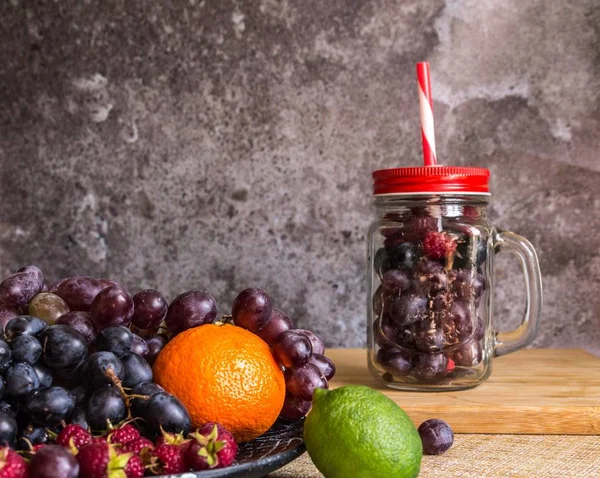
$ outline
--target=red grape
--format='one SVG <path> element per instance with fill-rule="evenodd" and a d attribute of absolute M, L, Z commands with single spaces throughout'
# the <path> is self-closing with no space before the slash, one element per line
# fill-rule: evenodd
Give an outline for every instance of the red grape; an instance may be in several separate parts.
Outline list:
<path fill-rule="evenodd" d="M 312 400 L 313 393 L 316 388 L 322 388 L 327 389 L 328 385 L 327 381 L 317 366 L 310 363 L 307 363 L 301 367 L 293 369 L 286 369 L 284 373 L 286 384 L 286 388 L 289 394 L 305 400 Z"/>
<path fill-rule="evenodd" d="M 151 289 L 146 289 L 135 294 L 133 298 L 134 304 L 134 312 L 131 323 L 140 329 L 151 329 L 156 327 L 162 322 L 166 315 L 168 310 L 168 305 L 166 301 L 158 291 Z"/>
<path fill-rule="evenodd" d="M 291 319 L 284 313 L 277 308 L 273 308 L 270 319 L 256 334 L 270 346 L 272 346 L 280 334 L 292 328 L 293 326 Z"/>
<path fill-rule="evenodd" d="M 103 289 L 107 288 L 107 285 L 92 277 L 86 276 L 74 276 L 63 280 L 57 285 L 55 293 L 65 301 L 69 306 L 71 310 L 80 311 L 89 311 L 92 303 L 95 298 Z"/>
<path fill-rule="evenodd" d="M 72 311 L 60 316 L 56 322 L 56 324 L 61 324 L 68 325 L 72 328 L 80 333 L 88 344 L 92 343 L 95 339 L 97 335 L 97 331 L 88 312 L 78 311 Z"/>
<path fill-rule="evenodd" d="M 312 357 L 310 358 L 308 363 L 311 363 L 319 368 L 319 369 L 324 376 L 326 380 L 331 380 L 335 374 L 336 368 L 333 362 L 327 357 L 323 355 L 313 353 Z"/>
<path fill-rule="evenodd" d="M 325 347 L 321 339 L 315 334 L 312 331 L 303 329 L 296 329 L 296 331 L 307 337 L 310 340 L 312 348 L 312 353 L 317 354 L 323 354 L 325 350 Z"/>
<path fill-rule="evenodd" d="M 166 345 L 167 341 L 163 336 L 159 335 L 155 335 L 146 339 L 146 343 L 148 347 L 149 351 L 146 357 L 147 362 L 152 365 L 158 355 L 164 346 Z"/>
<path fill-rule="evenodd" d="M 254 333 L 258 332 L 261 328 L 265 326 L 271 317 L 272 310 L 271 301 L 267 293 L 260 289 L 245 289 L 235 298 L 232 308 L 232 313 L 234 324 L 249 330 Z"/>
<path fill-rule="evenodd" d="M 302 399 L 288 394 L 285 399 L 280 415 L 282 417 L 289 420 L 294 421 L 298 420 L 306 415 L 310 410 L 312 405 L 311 401 Z"/>
<path fill-rule="evenodd" d="M 12 274 L 4 278 L 0 284 L 0 302 L 8 305 L 17 306 L 25 306 L 34 296 L 40 292 L 43 287 L 43 277 L 41 281 L 37 273 L 30 271 L 24 271 Z"/>
<path fill-rule="evenodd" d="M 176 334 L 188 329 L 206 324 L 212 323 L 215 319 L 217 315 L 217 303 L 213 296 L 201 290 L 193 290 L 184 293 L 175 298 L 169 306 L 165 321 L 168 329 L 171 333 Z"/>
<path fill-rule="evenodd" d="M 306 336 L 295 330 L 288 330 L 279 335 L 272 347 L 272 353 L 277 362 L 287 368 L 297 368 L 307 363 L 312 354 L 312 348 L 310 340 Z"/>
<path fill-rule="evenodd" d="M 94 324 L 99 331 L 105 328 L 118 325 L 127 326 L 130 324 L 134 307 L 132 298 L 125 290 L 117 286 L 113 286 L 105 289 L 100 292 L 93 301 L 91 305 L 91 318 Z"/>

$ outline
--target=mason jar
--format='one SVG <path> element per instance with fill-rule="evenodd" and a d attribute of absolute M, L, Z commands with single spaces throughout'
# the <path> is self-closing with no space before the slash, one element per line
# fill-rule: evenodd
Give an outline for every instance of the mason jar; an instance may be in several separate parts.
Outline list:
<path fill-rule="evenodd" d="M 483 168 L 438 166 L 380 170 L 373 173 L 375 216 L 368 233 L 368 304 L 367 308 L 368 362 L 370 371 L 382 385 L 395 389 L 429 391 L 457 390 L 473 387 L 483 382 L 490 375 L 492 358 L 523 348 L 532 341 L 537 331 L 542 309 L 542 291 L 540 270 L 535 250 L 529 241 L 514 233 L 497 229 L 489 221 L 486 210 L 490 200 L 488 170 Z M 500 332 L 494 329 L 493 301 L 495 253 L 509 252 L 519 257 L 525 281 L 526 306 L 519 328 L 509 332 Z"/>

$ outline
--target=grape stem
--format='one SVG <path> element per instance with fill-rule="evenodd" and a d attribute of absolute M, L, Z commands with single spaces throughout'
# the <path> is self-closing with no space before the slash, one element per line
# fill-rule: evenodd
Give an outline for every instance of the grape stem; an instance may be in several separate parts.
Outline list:
<path fill-rule="evenodd" d="M 150 399 L 150 396 L 144 395 L 131 394 L 127 394 L 125 390 L 122 385 L 121 381 L 115 373 L 113 369 L 109 366 L 106 370 L 106 376 L 110 379 L 113 384 L 119 391 L 125 402 L 128 414 L 127 420 L 131 420 L 133 418 L 131 414 L 130 400 L 134 398 L 139 398 L 145 400 Z"/>

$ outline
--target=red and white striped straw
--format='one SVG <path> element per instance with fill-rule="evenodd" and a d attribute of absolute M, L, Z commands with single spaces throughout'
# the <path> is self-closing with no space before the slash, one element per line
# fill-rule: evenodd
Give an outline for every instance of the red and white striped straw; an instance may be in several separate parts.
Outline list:
<path fill-rule="evenodd" d="M 419 90 L 419 98 L 422 139 L 424 162 L 425 166 L 433 166 L 437 164 L 435 145 L 433 110 L 433 104 L 431 92 L 431 86 L 429 62 L 419 62 L 416 66 Z"/>

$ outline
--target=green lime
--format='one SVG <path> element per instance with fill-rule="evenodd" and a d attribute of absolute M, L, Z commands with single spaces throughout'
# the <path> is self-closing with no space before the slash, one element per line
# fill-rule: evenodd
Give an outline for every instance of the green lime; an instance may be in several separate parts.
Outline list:
<path fill-rule="evenodd" d="M 422 443 L 414 424 L 402 409 L 390 399 L 378 391 L 365 386 L 349 385 L 332 390 L 316 389 L 313 398 L 313 406 L 304 423 L 304 438 L 307 450 L 316 467 L 328 478 L 378 478 L 403 478 L 416 477 L 419 473 L 422 454 Z"/>

